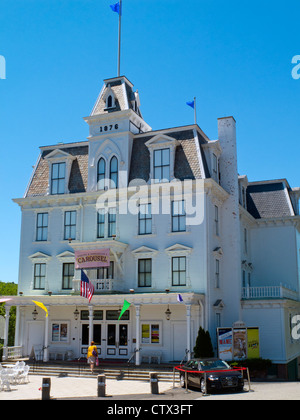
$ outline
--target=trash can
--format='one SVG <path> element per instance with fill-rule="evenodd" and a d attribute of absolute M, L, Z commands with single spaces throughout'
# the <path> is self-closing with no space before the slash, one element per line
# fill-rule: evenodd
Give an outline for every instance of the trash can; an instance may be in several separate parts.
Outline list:
<path fill-rule="evenodd" d="M 42 400 L 50 400 L 51 381 L 51 378 L 43 378 L 42 381 Z"/>
<path fill-rule="evenodd" d="M 150 382 L 151 394 L 159 394 L 158 385 L 158 377 L 157 373 L 153 372 L 152 372 L 149 374 L 150 378 Z"/>
<path fill-rule="evenodd" d="M 97 396 L 100 397 L 105 397 L 106 395 L 106 378 L 104 374 L 102 374 L 97 376 Z"/>

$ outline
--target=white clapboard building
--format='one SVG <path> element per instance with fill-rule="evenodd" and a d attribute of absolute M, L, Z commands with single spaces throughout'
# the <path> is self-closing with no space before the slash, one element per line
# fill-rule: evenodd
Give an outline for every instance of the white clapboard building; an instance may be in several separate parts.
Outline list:
<path fill-rule="evenodd" d="M 62 357 L 77 358 L 85 356 L 90 341 L 94 339 L 102 359 L 134 360 L 137 365 L 145 361 L 178 361 L 191 356 L 199 327 L 209 331 L 217 354 L 217 327 L 231 327 L 234 323 L 259 328 L 261 357 L 269 358 L 284 371 L 295 365 L 300 354 L 300 345 L 290 334 L 292 317 L 300 312 L 299 293 L 299 189 L 292 189 L 285 179 L 250 183 L 246 176 L 239 176 L 237 166 L 236 137 L 236 122 L 233 117 L 218 118 L 218 140 L 210 140 L 197 124 L 153 131 L 141 114 L 139 94 L 128 79 L 124 76 L 106 80 L 90 115 L 84 119 L 89 129 L 87 140 L 68 144 L 60 143 L 42 147 L 24 196 L 14 200 L 21 207 L 22 219 L 20 254 L 19 295 L 6 303 L 7 311 L 11 305 L 17 305 L 16 346 L 21 346 L 23 355 L 29 355 L 33 349 L 39 349 L 44 361 Z M 80 295 L 81 273 L 74 258 L 78 253 L 85 254 L 108 252 L 109 266 L 86 268 L 85 272 L 95 288 L 91 301 Z M 125 300 L 131 305 L 119 321 L 118 319 Z M 48 314 L 39 306 L 32 300 L 45 304 Z"/>

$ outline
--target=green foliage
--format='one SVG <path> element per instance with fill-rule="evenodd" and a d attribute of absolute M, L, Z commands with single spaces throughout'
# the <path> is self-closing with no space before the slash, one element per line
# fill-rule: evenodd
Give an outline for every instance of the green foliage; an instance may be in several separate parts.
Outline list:
<path fill-rule="evenodd" d="M 10 310 L 9 330 L 8 337 L 8 345 L 13 347 L 14 343 L 15 330 L 16 314 L 16 307 L 12 306 Z M 17 293 L 18 285 L 14 283 L 10 283 L 0 282 L 0 296 L 13 296 L 17 295 Z M 3 316 L 5 315 L 5 303 L 1 303 L 3 304 L 0 304 L 0 315 Z"/>
<path fill-rule="evenodd" d="M 210 335 L 208 331 L 206 331 L 201 327 L 200 326 L 198 333 L 194 349 L 193 348 L 195 358 L 209 358 L 214 357 L 214 353 Z"/>

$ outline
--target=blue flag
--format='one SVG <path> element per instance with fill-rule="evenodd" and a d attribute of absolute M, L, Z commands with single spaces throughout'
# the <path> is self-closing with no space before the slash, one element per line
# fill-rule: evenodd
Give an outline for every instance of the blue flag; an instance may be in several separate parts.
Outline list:
<path fill-rule="evenodd" d="M 183 302 L 183 298 L 182 298 L 181 294 L 177 294 L 177 300 L 179 303 Z"/>
<path fill-rule="evenodd" d="M 119 14 L 120 12 L 120 3 L 118 2 L 112 5 L 110 5 L 110 6 L 112 10 L 113 11 Z"/>
<path fill-rule="evenodd" d="M 189 101 L 191 102 L 186 102 L 186 104 L 194 109 L 195 103 L 195 101 Z"/>

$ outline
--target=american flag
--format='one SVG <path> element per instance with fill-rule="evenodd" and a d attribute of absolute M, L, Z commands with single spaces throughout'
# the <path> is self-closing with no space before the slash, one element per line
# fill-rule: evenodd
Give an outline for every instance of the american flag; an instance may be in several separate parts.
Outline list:
<path fill-rule="evenodd" d="M 81 282 L 80 295 L 89 299 L 89 303 L 90 302 L 93 296 L 94 292 L 94 287 L 93 285 L 83 270 L 81 270 Z"/>

